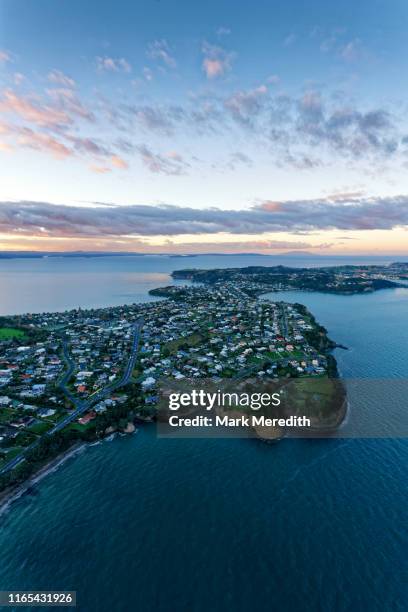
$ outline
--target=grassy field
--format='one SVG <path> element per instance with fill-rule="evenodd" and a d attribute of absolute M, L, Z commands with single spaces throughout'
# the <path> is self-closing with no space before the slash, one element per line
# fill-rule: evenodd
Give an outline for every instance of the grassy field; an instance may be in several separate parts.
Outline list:
<path fill-rule="evenodd" d="M 188 345 L 189 347 L 193 347 L 197 346 L 201 344 L 203 340 L 203 336 L 199 333 L 193 333 L 191 335 L 174 340 L 167 343 L 163 346 L 163 350 L 166 349 L 169 354 L 173 354 L 177 352 L 180 346 L 184 345 Z"/>
<path fill-rule="evenodd" d="M 66 428 L 68 430 L 83 432 L 90 428 L 93 424 L 91 420 L 90 422 L 84 425 L 80 423 L 76 422 L 73 422 L 69 424 Z"/>
<path fill-rule="evenodd" d="M 14 328 L 10 328 L 2 327 L 4 328 L 0 328 L 0 341 L 3 340 L 7 340 L 15 338 L 21 338 L 25 336 L 24 332 L 21 330 Z"/>
<path fill-rule="evenodd" d="M 295 350 L 291 352 L 286 351 L 280 352 L 276 351 L 276 352 L 267 351 L 253 355 L 249 359 L 250 363 L 254 363 L 268 359 L 272 361 L 279 361 L 283 359 L 293 359 L 299 361 L 301 361 L 308 358 L 302 351 Z"/>
<path fill-rule="evenodd" d="M 288 386 L 289 392 L 289 396 L 291 408 L 295 414 L 303 414 L 312 417 L 322 417 L 330 413 L 330 409 L 336 396 L 336 388 L 334 382 L 326 376 L 316 377 L 298 379 Z"/>
<path fill-rule="evenodd" d="M 26 430 L 30 432 L 37 435 L 41 435 L 53 427 L 52 423 L 46 422 L 38 422 L 33 425 Z"/>
<path fill-rule="evenodd" d="M 301 380 L 301 379 L 296 382 L 298 389 L 306 393 L 315 393 L 327 396 L 331 396 L 333 392 L 333 384 L 331 380 L 326 376 L 320 377 L 314 377 L 308 378 Z"/>

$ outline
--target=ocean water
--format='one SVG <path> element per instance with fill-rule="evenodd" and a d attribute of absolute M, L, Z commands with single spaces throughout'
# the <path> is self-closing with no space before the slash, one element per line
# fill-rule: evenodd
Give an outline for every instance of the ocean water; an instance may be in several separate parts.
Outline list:
<path fill-rule="evenodd" d="M 158 439 L 153 425 L 142 427 L 136 435 L 90 447 L 41 481 L 33 494 L 21 498 L 0 519 L 0 589 L 76 589 L 79 610 L 90 611 L 239 611 L 405 611 L 408 606 L 408 537 L 407 484 L 408 442 L 403 439 L 287 440 L 271 446 L 253 440 L 225 439 Z M 304 302 L 328 329 L 330 336 L 351 350 L 335 352 L 343 376 L 404 379 L 408 372 L 408 288 L 349 297 L 285 291 L 277 298 Z M 352 398 L 351 411 L 387 416 L 395 400 L 391 394 L 389 399 Z M 177 268 L 186 267 L 182 260 L 175 260 Z M 105 286 L 107 302 L 111 287 Z"/>
<path fill-rule="evenodd" d="M 390 257 L 348 257 L 232 255 L 206 255 L 182 257 L 166 256 L 77 257 L 73 258 L 59 257 L 32 259 L 0 259 L 0 315 L 17 314 L 32 312 L 61 311 L 79 307 L 88 308 L 119 305 L 124 303 L 141 302 L 152 299 L 148 294 L 149 289 L 176 282 L 169 276 L 174 269 L 193 268 L 240 267 L 252 265 L 283 265 L 297 267 L 312 267 L 330 265 L 384 263 L 396 260 Z M 183 285 L 187 281 L 178 281 Z"/>

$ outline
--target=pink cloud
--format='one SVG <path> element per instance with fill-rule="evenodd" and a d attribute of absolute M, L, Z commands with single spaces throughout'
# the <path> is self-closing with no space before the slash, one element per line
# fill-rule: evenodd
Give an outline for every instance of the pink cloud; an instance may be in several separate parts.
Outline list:
<path fill-rule="evenodd" d="M 12 60 L 12 57 L 10 53 L 8 51 L 0 49 L 0 64 L 2 64 L 13 61 Z"/>
<path fill-rule="evenodd" d="M 49 153 L 54 157 L 58 159 L 62 159 L 72 155 L 72 151 L 64 144 L 51 136 L 34 131 L 28 128 L 22 128 L 17 139 L 18 142 L 21 146 Z"/>
<path fill-rule="evenodd" d="M 223 63 L 219 60 L 215 59 L 205 58 L 203 61 L 203 68 L 206 74 L 207 78 L 214 78 L 222 75 L 225 71 L 225 67 Z"/>
<path fill-rule="evenodd" d="M 8 133 L 11 131 L 11 127 L 7 124 L 4 122 L 0 122 L 0 134 L 3 134 Z"/>
<path fill-rule="evenodd" d="M 4 142 L 0 142 L 0 151 L 3 152 L 8 152 L 12 150 L 14 148 L 9 144 Z"/>
<path fill-rule="evenodd" d="M 55 103 L 55 107 L 62 110 L 79 116 L 90 121 L 94 121 L 94 116 L 81 102 L 75 92 L 67 88 L 58 88 L 56 89 L 48 89 L 46 92 Z"/>
<path fill-rule="evenodd" d="M 111 162 L 113 166 L 119 169 L 128 169 L 129 167 L 128 163 L 122 158 L 116 155 L 113 155 L 111 158 Z"/>
<path fill-rule="evenodd" d="M 42 127 L 54 128 L 71 124 L 72 120 L 68 114 L 64 111 L 47 105 L 40 106 L 32 102 L 29 98 L 15 94 L 12 90 L 6 90 L 3 95 L 3 99 L 0 102 L 0 111 L 15 114 L 28 121 Z"/>
<path fill-rule="evenodd" d="M 91 167 L 90 165 L 90 170 L 95 173 L 99 174 L 103 174 L 111 172 L 111 169 L 105 166 L 92 165 Z"/>
<path fill-rule="evenodd" d="M 202 67 L 208 79 L 213 79 L 222 76 L 231 69 L 231 64 L 234 57 L 233 53 L 225 51 L 223 48 L 204 42 L 202 49 L 204 56 Z"/>

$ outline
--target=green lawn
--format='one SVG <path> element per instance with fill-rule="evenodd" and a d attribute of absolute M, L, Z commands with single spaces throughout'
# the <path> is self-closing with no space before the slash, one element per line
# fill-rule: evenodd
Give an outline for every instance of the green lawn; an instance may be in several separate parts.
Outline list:
<path fill-rule="evenodd" d="M 36 423 L 26 430 L 30 432 L 37 435 L 41 435 L 53 427 L 52 423 L 46 422 L 38 422 L 40 423 Z"/>
<path fill-rule="evenodd" d="M 2 327 L 4 328 L 0 328 L 0 341 L 3 340 L 7 340 L 15 338 L 21 338 L 25 336 L 25 334 L 22 330 L 14 328 L 10 328 Z"/>
<path fill-rule="evenodd" d="M 83 432 L 90 428 L 93 424 L 92 420 L 90 422 L 84 425 L 77 422 L 73 422 L 67 425 L 66 429 L 76 431 Z"/>

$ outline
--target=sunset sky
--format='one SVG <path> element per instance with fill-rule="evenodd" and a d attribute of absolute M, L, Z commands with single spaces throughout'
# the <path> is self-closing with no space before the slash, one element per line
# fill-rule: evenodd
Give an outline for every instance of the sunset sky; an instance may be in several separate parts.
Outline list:
<path fill-rule="evenodd" d="M 181 0 L 85 0 L 0 0 L 0 250 L 100 250 L 150 252 L 249 252 L 278 253 L 296 250 L 330 254 L 408 254 L 408 130 L 407 111 L 408 3 L 404 0 L 317 1 L 227 0 L 196 2 Z"/>

